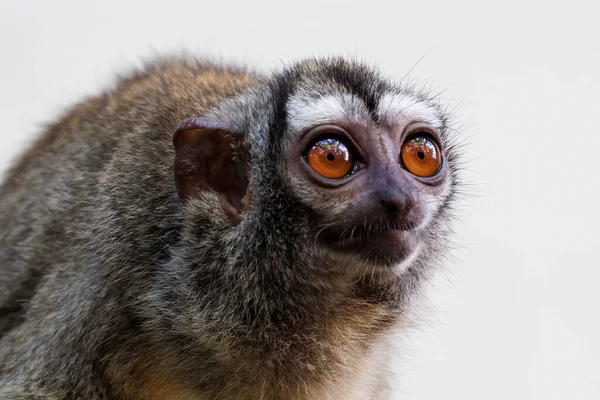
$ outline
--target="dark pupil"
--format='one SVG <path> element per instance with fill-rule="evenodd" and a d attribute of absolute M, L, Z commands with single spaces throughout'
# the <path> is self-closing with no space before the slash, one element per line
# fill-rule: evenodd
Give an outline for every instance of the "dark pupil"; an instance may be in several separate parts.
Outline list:
<path fill-rule="evenodd" d="M 425 157 L 425 155 L 423 151 L 419 151 L 417 154 L 419 159 L 423 160 Z"/>
<path fill-rule="evenodd" d="M 330 153 L 328 154 L 326 155 L 328 156 L 326 156 L 329 161 L 333 161 L 335 158 L 334 154 Z"/>

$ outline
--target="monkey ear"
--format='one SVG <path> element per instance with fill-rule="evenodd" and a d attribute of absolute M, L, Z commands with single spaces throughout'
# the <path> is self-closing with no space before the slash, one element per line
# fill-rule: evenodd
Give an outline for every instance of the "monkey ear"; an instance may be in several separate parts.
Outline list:
<path fill-rule="evenodd" d="M 190 198 L 197 197 L 199 193 L 205 190 L 211 190 L 218 195 L 225 214 L 233 222 L 238 222 L 241 218 L 240 214 L 243 208 L 248 184 L 249 160 L 249 154 L 245 139 L 245 134 L 238 131 L 227 123 L 203 118 L 191 118 L 182 122 L 177 128 L 173 137 L 173 143 L 175 150 L 175 180 L 179 197 L 184 201 Z"/>

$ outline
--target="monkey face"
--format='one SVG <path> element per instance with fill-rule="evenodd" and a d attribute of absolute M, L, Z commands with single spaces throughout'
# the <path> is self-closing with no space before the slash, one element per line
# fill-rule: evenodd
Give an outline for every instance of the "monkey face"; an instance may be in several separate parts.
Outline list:
<path fill-rule="evenodd" d="M 329 253 L 397 272 L 405 270 L 423 253 L 432 252 L 445 227 L 446 208 L 453 192 L 455 167 L 452 147 L 449 143 L 444 116 L 436 106 L 424 98 L 384 83 L 365 80 L 364 87 L 370 88 L 377 87 L 380 92 L 373 90 L 371 102 L 367 90 L 348 85 L 341 87 L 331 84 L 316 95 L 314 82 L 302 83 L 288 101 L 287 112 L 288 136 L 283 148 L 287 155 L 285 175 L 298 201 L 311 211 L 311 225 L 314 242 Z"/>
<path fill-rule="evenodd" d="M 302 132 L 291 147 L 289 164 L 294 188 L 315 212 L 315 241 L 331 252 L 348 255 L 378 266 L 389 267 L 409 264 L 411 259 L 418 255 L 428 227 L 448 187 L 448 169 L 441 136 L 433 124 L 409 117 L 399 117 L 390 124 L 383 126 L 359 120 L 335 119 Z"/>

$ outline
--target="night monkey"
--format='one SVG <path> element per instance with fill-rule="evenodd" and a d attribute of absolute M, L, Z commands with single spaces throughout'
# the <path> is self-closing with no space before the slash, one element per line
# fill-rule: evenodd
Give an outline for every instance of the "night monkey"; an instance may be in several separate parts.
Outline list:
<path fill-rule="evenodd" d="M 376 399 L 389 397 L 387 380 L 390 332 L 403 320 L 409 303 L 445 251 L 458 179 L 457 155 L 445 113 L 435 98 L 388 80 L 361 63 L 340 58 L 304 60 L 267 76 L 244 69 L 189 59 L 165 59 L 119 81 L 113 89 L 79 103 L 44 132 L 9 171 L 0 190 L 0 399 Z"/>

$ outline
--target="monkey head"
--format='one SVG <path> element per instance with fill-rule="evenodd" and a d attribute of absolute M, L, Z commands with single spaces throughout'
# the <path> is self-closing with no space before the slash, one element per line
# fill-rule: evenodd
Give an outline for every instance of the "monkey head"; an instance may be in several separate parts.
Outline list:
<path fill-rule="evenodd" d="M 412 267 L 418 268 L 426 258 L 432 259 L 449 231 L 448 220 L 457 181 L 457 155 L 452 142 L 447 117 L 434 99 L 409 87 L 391 83 L 363 65 L 338 59 L 306 61 L 264 80 L 258 85 L 223 102 L 207 115 L 200 117 L 191 116 L 178 127 L 173 138 L 176 152 L 175 172 L 178 191 L 184 201 L 209 192 L 220 206 L 213 216 L 234 231 L 243 232 L 249 238 L 257 238 L 256 230 L 270 229 L 266 242 L 283 237 L 312 256 L 333 259 L 349 270 L 397 276 Z"/>

